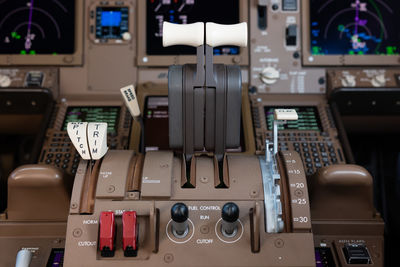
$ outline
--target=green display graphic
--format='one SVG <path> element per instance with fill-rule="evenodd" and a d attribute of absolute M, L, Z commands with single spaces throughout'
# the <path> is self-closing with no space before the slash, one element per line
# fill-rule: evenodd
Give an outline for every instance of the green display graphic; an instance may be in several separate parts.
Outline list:
<path fill-rule="evenodd" d="M 310 0 L 310 48 L 312 55 L 386 55 L 388 56 L 399 55 L 400 43 L 400 36 L 397 28 L 398 20 L 400 13 L 400 1 L 388 0 L 344 0 L 338 1 L 314 0 Z"/>
<path fill-rule="evenodd" d="M 67 110 L 63 125 L 63 130 L 67 130 L 67 124 L 70 122 L 105 122 L 109 125 L 107 130 L 108 134 L 116 134 L 118 127 L 118 122 L 120 110 L 120 107 L 112 107 L 108 106 L 102 107 L 84 107 L 79 106 L 75 107 L 69 107 Z"/>
<path fill-rule="evenodd" d="M 287 121 L 287 123 L 279 126 L 278 130 L 296 130 L 313 131 L 317 131 L 322 132 L 322 127 L 320 119 L 317 108 L 312 106 L 310 107 L 305 106 L 303 107 L 264 107 L 265 116 L 268 130 L 273 130 L 274 110 L 277 109 L 295 109 L 298 115 L 298 121 Z"/>

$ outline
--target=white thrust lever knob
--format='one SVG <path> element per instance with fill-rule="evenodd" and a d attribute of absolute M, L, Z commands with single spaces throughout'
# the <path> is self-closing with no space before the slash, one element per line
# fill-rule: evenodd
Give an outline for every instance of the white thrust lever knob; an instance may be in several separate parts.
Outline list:
<path fill-rule="evenodd" d="M 235 46 L 246 47 L 248 38 L 247 29 L 247 23 L 245 22 L 237 24 L 227 25 L 212 23 L 208 22 L 206 25 L 206 42 L 208 46 L 215 47 L 225 45 L 231 45 Z"/>
<path fill-rule="evenodd" d="M 200 22 L 189 24 L 175 24 L 167 22 L 163 22 L 163 46 L 166 47 L 174 45 L 185 45 L 189 46 L 198 47 L 204 44 L 204 23 Z"/>

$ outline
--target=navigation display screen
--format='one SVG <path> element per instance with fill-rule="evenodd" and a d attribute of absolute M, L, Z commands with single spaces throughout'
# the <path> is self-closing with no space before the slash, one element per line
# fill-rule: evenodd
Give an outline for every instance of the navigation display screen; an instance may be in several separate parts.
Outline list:
<path fill-rule="evenodd" d="M 301 130 L 310 131 L 310 130 L 322 132 L 323 131 L 320 118 L 318 113 L 318 109 L 314 106 L 308 107 L 310 106 L 295 107 L 292 106 L 288 107 L 264 107 L 265 116 L 268 130 L 273 130 L 274 110 L 277 109 L 295 109 L 298 115 L 298 121 L 287 121 L 287 123 L 279 126 L 278 130 Z"/>
<path fill-rule="evenodd" d="M 147 0 L 147 29 L 147 37 L 146 42 L 148 55 L 187 55 L 196 53 L 196 48 L 185 46 L 173 46 L 164 48 L 162 45 L 162 26 L 164 21 L 180 24 L 186 24 L 198 22 L 211 22 L 223 24 L 235 24 L 240 22 L 239 13 L 239 0 Z M 240 51 L 239 47 L 233 46 L 214 47 L 214 55 L 238 55 Z"/>
<path fill-rule="evenodd" d="M 25 55 L 48 54 L 52 55 L 63 54 L 73 54 L 75 50 L 75 0 L 66 1 L 46 0 L 37 1 L 29 0 L 15 0 L 3 1 L 0 2 L 0 54 L 18 54 Z"/>
<path fill-rule="evenodd" d="M 122 34 L 129 31 L 129 7 L 96 7 L 96 38 L 105 39 L 122 39 Z"/>
<path fill-rule="evenodd" d="M 108 125 L 108 133 L 113 135 L 117 134 L 119 114 L 120 112 L 120 107 L 117 106 L 113 107 L 106 106 L 102 107 L 84 107 L 78 106 L 76 107 L 68 107 L 65 117 L 63 125 L 63 130 L 67 131 L 67 126 L 68 122 L 106 122 Z"/>
<path fill-rule="evenodd" d="M 311 55 L 398 55 L 400 51 L 400 32 L 398 28 L 400 13 L 400 1 L 386 0 L 337 0 L 333 1 L 321 0 L 310 0 L 310 27 Z"/>

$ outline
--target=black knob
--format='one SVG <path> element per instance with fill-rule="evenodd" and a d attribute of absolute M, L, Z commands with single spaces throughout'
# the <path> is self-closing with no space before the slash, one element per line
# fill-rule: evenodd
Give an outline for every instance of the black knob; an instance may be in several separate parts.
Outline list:
<path fill-rule="evenodd" d="M 239 208 L 236 204 L 232 202 L 229 202 L 225 204 L 222 209 L 222 219 L 227 222 L 232 223 L 237 221 L 239 217 Z"/>
<path fill-rule="evenodd" d="M 171 209 L 171 217 L 174 222 L 180 223 L 185 222 L 188 218 L 188 207 L 183 203 L 177 203 L 173 205 Z"/>

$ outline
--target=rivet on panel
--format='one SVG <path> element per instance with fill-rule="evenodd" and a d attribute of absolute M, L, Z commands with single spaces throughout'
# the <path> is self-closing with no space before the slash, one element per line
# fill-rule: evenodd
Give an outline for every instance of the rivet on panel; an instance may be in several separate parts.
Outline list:
<path fill-rule="evenodd" d="M 233 57 L 232 62 L 236 64 L 239 64 L 241 62 L 241 58 L 237 56 L 235 57 Z"/>
<path fill-rule="evenodd" d="M 206 177 L 201 177 L 200 180 L 202 183 L 208 183 L 208 178 Z"/>
<path fill-rule="evenodd" d="M 78 228 L 74 229 L 72 234 L 73 234 L 74 237 L 80 237 L 81 236 L 83 232 L 82 229 Z"/>
<path fill-rule="evenodd" d="M 71 203 L 71 209 L 76 209 L 78 207 L 77 203 Z"/>
<path fill-rule="evenodd" d="M 209 232 L 209 227 L 206 225 L 202 225 L 200 228 L 200 232 L 203 234 L 208 234 Z"/>
<path fill-rule="evenodd" d="M 63 59 L 64 62 L 67 63 L 72 63 L 73 59 L 73 57 L 71 56 L 65 56 Z"/>
<path fill-rule="evenodd" d="M 170 253 L 168 253 L 164 255 L 164 261 L 167 263 L 171 263 L 174 259 L 173 255 Z"/>
<path fill-rule="evenodd" d="M 252 197 L 256 197 L 258 194 L 258 190 L 256 189 L 252 189 L 250 192 L 250 196 Z"/>
<path fill-rule="evenodd" d="M 281 239 L 276 239 L 274 243 L 274 245 L 278 248 L 282 248 L 284 245 L 284 241 Z"/>
<path fill-rule="evenodd" d="M 297 197 L 299 197 L 303 196 L 303 191 L 298 189 L 296 190 L 294 191 L 296 192 L 294 192 Z"/>
<path fill-rule="evenodd" d="M 115 186 L 111 185 L 107 188 L 107 192 L 109 193 L 113 193 L 115 190 Z"/>

